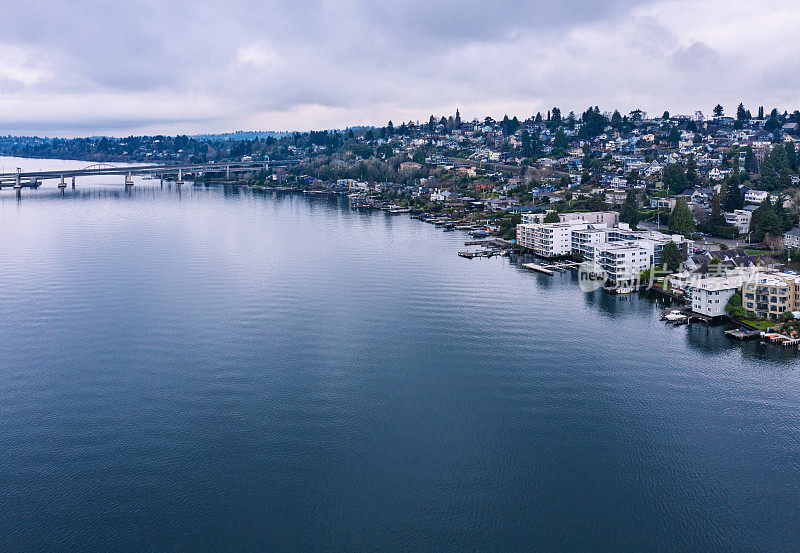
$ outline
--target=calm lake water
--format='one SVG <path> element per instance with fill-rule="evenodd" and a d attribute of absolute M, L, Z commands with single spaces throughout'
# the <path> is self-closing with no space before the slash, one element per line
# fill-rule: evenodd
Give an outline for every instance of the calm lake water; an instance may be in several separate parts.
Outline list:
<path fill-rule="evenodd" d="M 0 191 L 0 551 L 569 551 L 797 551 L 800 543 L 800 379 L 796 352 L 756 343 L 731 342 L 719 328 L 666 326 L 657 316 L 663 306 L 652 299 L 580 292 L 574 274 L 537 275 L 506 259 L 468 260 L 456 257 L 467 235 L 443 231 L 407 217 L 349 211 L 342 199 L 186 185 L 181 189 L 141 179 L 127 195 L 120 178 L 82 179 L 62 196 L 52 181 L 38 190 Z M 79 166 L 86 163 L 5 159 L 5 168 Z"/>

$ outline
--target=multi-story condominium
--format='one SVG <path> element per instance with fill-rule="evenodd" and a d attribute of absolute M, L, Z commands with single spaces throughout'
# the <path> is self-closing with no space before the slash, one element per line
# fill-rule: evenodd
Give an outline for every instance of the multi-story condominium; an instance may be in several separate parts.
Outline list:
<path fill-rule="evenodd" d="M 743 308 L 761 318 L 778 319 L 783 313 L 797 311 L 800 306 L 800 276 L 784 273 L 765 273 L 751 281 L 745 282 L 742 288 Z"/>
<path fill-rule="evenodd" d="M 612 270 L 608 271 L 610 280 L 616 280 L 621 274 L 627 281 L 632 273 L 637 279 L 642 270 L 661 263 L 661 253 L 665 245 L 671 241 L 677 245 L 684 259 L 693 254 L 693 242 L 680 235 L 668 235 L 653 231 L 633 231 L 627 224 L 621 223 L 618 227 L 610 228 L 603 222 L 590 224 L 581 219 L 575 219 L 557 223 L 524 223 L 517 226 L 517 244 L 532 251 L 536 255 L 547 258 L 578 254 L 586 261 L 600 263 L 601 255 L 614 260 Z M 596 219 L 603 219 L 602 212 L 598 212 Z M 618 248 L 614 246 L 624 242 L 624 248 Z"/>
<path fill-rule="evenodd" d="M 580 221 L 576 220 L 562 223 L 533 223 L 521 224 L 517 226 L 517 244 L 522 247 L 530 249 L 536 255 L 547 258 L 558 257 L 569 255 L 572 250 L 572 234 L 573 230 L 585 229 L 588 225 Z"/>
<path fill-rule="evenodd" d="M 653 242 L 653 265 L 662 265 L 661 255 L 664 245 L 671 241 L 677 245 L 684 260 L 693 254 L 693 248 L 694 242 L 685 238 L 684 236 L 675 234 L 669 235 L 653 230 L 631 230 L 628 224 L 622 223 L 616 228 L 613 228 L 608 231 L 607 241 L 611 242 L 627 240 L 630 241 L 649 241 Z"/>
<path fill-rule="evenodd" d="M 641 241 L 621 241 L 605 243 L 595 247 L 594 260 L 604 271 L 608 280 L 618 283 L 623 283 L 637 281 L 641 273 L 653 265 L 652 241 L 646 244 Z"/>
<path fill-rule="evenodd" d="M 593 224 L 603 224 L 608 227 L 612 227 L 619 224 L 619 213 L 614 211 L 604 211 L 600 212 L 572 212 L 559 214 L 559 222 L 563 223 L 571 221 L 578 221 Z M 522 223 L 542 223 L 547 214 L 545 213 L 529 213 L 522 215 Z"/>
<path fill-rule="evenodd" d="M 710 317 L 718 317 L 725 314 L 725 308 L 729 299 L 738 291 L 741 285 L 741 279 L 725 277 L 710 277 L 690 281 L 685 288 L 685 297 L 693 312 Z"/>
<path fill-rule="evenodd" d="M 608 231 L 604 224 L 598 224 L 596 225 L 589 225 L 584 229 L 573 229 L 572 234 L 572 254 L 581 256 L 583 260 L 590 262 L 594 261 L 594 257 L 595 247 L 606 242 Z"/>

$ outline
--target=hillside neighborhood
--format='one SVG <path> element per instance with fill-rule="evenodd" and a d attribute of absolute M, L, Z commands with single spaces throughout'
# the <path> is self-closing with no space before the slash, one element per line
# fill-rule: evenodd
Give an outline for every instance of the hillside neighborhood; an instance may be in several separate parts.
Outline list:
<path fill-rule="evenodd" d="M 743 309 L 758 317 L 775 318 L 800 309 L 800 295 L 790 292 L 797 277 L 768 276 L 764 288 L 777 292 L 768 296 L 743 289 L 741 267 L 791 266 L 792 249 L 800 248 L 800 230 L 796 229 L 800 204 L 799 160 L 800 111 L 750 110 L 740 103 L 730 115 L 718 104 L 707 117 L 704 113 L 650 115 L 638 109 L 625 114 L 591 107 L 579 115 L 556 108 L 522 119 L 511 117 L 464 120 L 459 113 L 426 121 L 303 133 L 240 133 L 198 136 L 60 139 L 0 137 L 0 154 L 20 156 L 74 158 L 105 162 L 264 161 L 266 170 L 239 183 L 256 187 L 290 187 L 311 191 L 335 191 L 351 194 L 351 205 L 361 208 L 379 207 L 448 220 L 455 224 L 484 224 L 489 231 L 542 258 L 567 258 L 599 264 L 611 283 L 633 283 L 652 267 L 668 267 L 671 273 L 703 266 L 704 281 L 709 259 L 722 265 L 698 290 L 686 276 L 661 280 L 662 287 L 673 283 L 675 293 L 692 297 L 702 290 L 713 295 L 715 310 L 705 310 L 709 316 L 719 316 L 733 294 L 744 293 Z M 741 255 L 721 255 L 729 248 Z"/>

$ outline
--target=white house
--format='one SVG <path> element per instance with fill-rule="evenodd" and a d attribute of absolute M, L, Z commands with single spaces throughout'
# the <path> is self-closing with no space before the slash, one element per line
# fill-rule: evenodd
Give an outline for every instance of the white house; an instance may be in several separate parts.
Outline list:
<path fill-rule="evenodd" d="M 783 234 L 783 238 L 785 247 L 790 248 L 800 248 L 800 229 L 793 229 Z"/>
<path fill-rule="evenodd" d="M 748 190 L 745 194 L 744 199 L 745 203 L 756 204 L 761 204 L 769 195 L 768 191 L 756 190 Z"/>
<path fill-rule="evenodd" d="M 442 202 L 440 201 L 445 201 L 453 194 L 448 191 L 442 191 L 437 189 L 436 191 L 432 192 L 430 197 L 431 201 Z"/>
<path fill-rule="evenodd" d="M 727 223 L 736 227 L 739 231 L 740 235 L 744 235 L 749 232 L 752 215 L 753 210 L 743 209 L 738 209 L 730 213 L 724 213 L 724 217 Z"/>

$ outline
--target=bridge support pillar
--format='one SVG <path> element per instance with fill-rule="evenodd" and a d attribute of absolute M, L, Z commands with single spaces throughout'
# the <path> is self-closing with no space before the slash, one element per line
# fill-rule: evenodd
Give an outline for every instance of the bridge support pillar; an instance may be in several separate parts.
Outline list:
<path fill-rule="evenodd" d="M 75 189 L 76 183 L 76 178 L 77 177 L 73 176 L 71 181 L 72 189 Z"/>
<path fill-rule="evenodd" d="M 58 188 L 62 189 L 62 192 L 66 187 L 67 186 L 63 175 L 61 175 L 60 182 L 58 185 Z"/>
<path fill-rule="evenodd" d="M 176 182 L 176 184 L 183 184 L 183 172 L 182 168 L 179 168 L 178 170 L 178 174 Z"/>
<path fill-rule="evenodd" d="M 126 176 L 125 183 L 126 187 L 129 186 L 133 186 L 134 184 L 131 172 L 129 172 Z"/>
<path fill-rule="evenodd" d="M 19 190 L 17 191 L 21 190 L 22 186 L 21 183 L 21 178 L 18 172 L 16 176 L 15 175 L 15 180 L 14 189 Z"/>
<path fill-rule="evenodd" d="M 231 176 L 230 169 L 230 165 L 226 165 L 226 180 L 230 180 L 230 174 Z"/>

